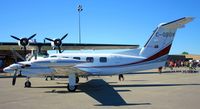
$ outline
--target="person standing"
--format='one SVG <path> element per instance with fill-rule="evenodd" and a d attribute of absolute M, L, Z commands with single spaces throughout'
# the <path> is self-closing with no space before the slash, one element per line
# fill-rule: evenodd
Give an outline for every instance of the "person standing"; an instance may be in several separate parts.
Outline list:
<path fill-rule="evenodd" d="M 162 67 L 161 65 L 158 69 L 158 70 L 161 75 L 162 71 Z"/>
<path fill-rule="evenodd" d="M 123 74 L 119 74 L 119 81 L 124 81 L 124 77 Z"/>

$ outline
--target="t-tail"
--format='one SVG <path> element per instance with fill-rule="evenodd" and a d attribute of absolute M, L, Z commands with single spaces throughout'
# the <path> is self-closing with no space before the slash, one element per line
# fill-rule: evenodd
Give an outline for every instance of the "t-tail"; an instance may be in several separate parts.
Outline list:
<path fill-rule="evenodd" d="M 139 54 L 139 55 L 148 59 L 149 60 L 153 60 L 162 57 L 167 57 L 172 45 L 172 43 L 174 39 L 175 34 L 177 30 L 178 29 L 184 27 L 185 25 L 186 24 L 190 22 L 195 18 L 192 17 L 186 17 L 167 23 L 163 23 L 159 25 L 153 33 L 152 35 L 144 46 L 141 50 Z"/>

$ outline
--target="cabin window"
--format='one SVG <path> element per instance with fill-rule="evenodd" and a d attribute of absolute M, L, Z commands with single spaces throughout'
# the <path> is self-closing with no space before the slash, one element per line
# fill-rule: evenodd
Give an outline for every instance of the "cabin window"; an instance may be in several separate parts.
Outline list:
<path fill-rule="evenodd" d="M 92 57 L 86 57 L 86 61 L 89 62 L 94 62 L 94 58 Z"/>
<path fill-rule="evenodd" d="M 81 60 L 80 59 L 80 57 L 73 57 L 73 59 Z"/>
<path fill-rule="evenodd" d="M 156 45 L 155 44 L 154 48 L 158 48 L 160 46 Z"/>
<path fill-rule="evenodd" d="M 104 63 L 107 62 L 107 58 L 105 57 L 100 57 L 100 62 Z"/>

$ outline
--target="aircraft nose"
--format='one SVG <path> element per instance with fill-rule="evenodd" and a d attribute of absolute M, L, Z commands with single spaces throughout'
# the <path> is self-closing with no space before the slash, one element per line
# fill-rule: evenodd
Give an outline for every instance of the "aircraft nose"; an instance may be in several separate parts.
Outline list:
<path fill-rule="evenodd" d="M 9 67 L 7 67 L 2 70 L 7 73 L 11 73 L 13 70 Z"/>
<path fill-rule="evenodd" d="M 7 67 L 14 70 L 16 69 L 19 69 L 21 66 L 18 64 L 13 64 Z"/>
<path fill-rule="evenodd" d="M 19 65 L 17 64 L 13 64 L 9 66 L 4 68 L 3 71 L 9 73 L 13 73 L 14 70 L 19 69 Z"/>

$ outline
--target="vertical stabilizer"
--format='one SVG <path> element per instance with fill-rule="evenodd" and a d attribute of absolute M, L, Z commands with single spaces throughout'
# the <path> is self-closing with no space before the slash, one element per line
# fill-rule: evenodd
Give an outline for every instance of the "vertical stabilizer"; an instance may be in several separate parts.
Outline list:
<path fill-rule="evenodd" d="M 184 27 L 185 24 L 192 21 L 195 18 L 189 17 L 185 17 L 168 23 L 163 23 L 158 26 L 150 38 L 145 45 L 141 50 L 139 55 L 147 58 L 152 57 L 156 58 L 159 57 L 163 56 L 168 54 L 171 47 L 172 43 L 174 39 L 175 34 L 178 28 L 180 28 Z"/>

